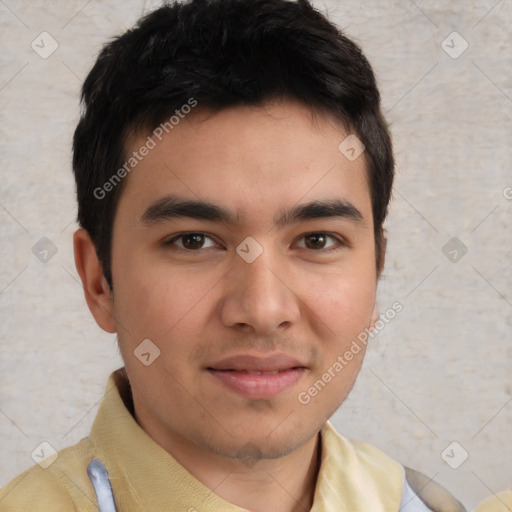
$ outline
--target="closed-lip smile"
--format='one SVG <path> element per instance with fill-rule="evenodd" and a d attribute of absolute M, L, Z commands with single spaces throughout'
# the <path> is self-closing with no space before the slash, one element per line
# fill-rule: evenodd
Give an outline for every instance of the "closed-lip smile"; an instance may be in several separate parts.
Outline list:
<path fill-rule="evenodd" d="M 275 396 L 295 385 L 303 376 L 307 368 L 301 361 L 281 353 L 274 354 L 261 357 L 247 354 L 228 357 L 207 366 L 206 370 L 211 375 L 222 382 L 224 386 L 237 393 L 252 399 L 267 399 Z"/>

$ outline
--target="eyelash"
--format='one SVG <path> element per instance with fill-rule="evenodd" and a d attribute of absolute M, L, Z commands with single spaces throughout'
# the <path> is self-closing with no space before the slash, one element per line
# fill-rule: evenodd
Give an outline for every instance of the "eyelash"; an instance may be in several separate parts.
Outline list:
<path fill-rule="evenodd" d="M 338 245 L 327 249 L 309 249 L 306 247 L 300 247 L 303 249 L 318 253 L 327 253 L 334 252 L 348 246 L 348 243 L 340 237 L 330 233 L 318 231 L 320 232 L 312 232 L 306 233 L 299 238 L 300 241 L 311 235 L 323 235 L 336 241 Z M 213 237 L 203 232 L 192 231 L 190 232 L 181 232 L 164 241 L 163 246 L 174 246 L 176 241 L 190 235 L 199 235 L 209 239 L 216 243 Z M 189 253 L 199 253 L 205 249 L 202 247 L 198 249 L 189 249 L 175 245 L 175 249 Z"/>

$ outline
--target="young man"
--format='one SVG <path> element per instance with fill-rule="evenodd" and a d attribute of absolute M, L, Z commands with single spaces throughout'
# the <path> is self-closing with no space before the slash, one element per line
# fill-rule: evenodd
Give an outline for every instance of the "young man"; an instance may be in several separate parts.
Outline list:
<path fill-rule="evenodd" d="M 125 367 L 112 375 L 89 437 L 15 479 L 0 495 L 1 511 L 270 511 L 278 512 L 317 511 L 463 511 L 462 505 L 422 474 L 406 469 L 374 447 L 342 438 L 327 421 L 350 393 L 365 355 L 367 333 L 378 319 L 375 302 L 376 284 L 384 264 L 385 242 L 383 230 L 393 179 L 392 147 L 372 69 L 358 47 L 305 0 L 194 0 L 160 8 L 104 48 L 83 86 L 83 114 L 75 133 L 73 163 L 77 186 L 80 227 L 74 237 L 75 260 L 89 308 L 100 328 L 117 335 Z"/>

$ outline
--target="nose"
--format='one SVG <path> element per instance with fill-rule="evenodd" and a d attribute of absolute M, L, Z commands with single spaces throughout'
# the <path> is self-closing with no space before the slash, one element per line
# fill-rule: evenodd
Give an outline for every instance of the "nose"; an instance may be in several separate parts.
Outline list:
<path fill-rule="evenodd" d="M 285 329 L 296 323 L 300 317 L 300 303 L 299 299 L 292 289 L 291 276 L 269 256 L 268 251 L 264 251 L 254 262 L 248 263 L 237 256 L 234 266 L 228 274 L 226 291 L 221 304 L 221 319 L 224 325 L 230 327 L 260 335 L 268 335 L 279 329 Z"/>

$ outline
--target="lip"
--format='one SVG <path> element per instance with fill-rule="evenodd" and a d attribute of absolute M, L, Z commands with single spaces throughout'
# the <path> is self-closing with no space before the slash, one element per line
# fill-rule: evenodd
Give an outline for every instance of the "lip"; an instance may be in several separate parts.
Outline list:
<path fill-rule="evenodd" d="M 246 354 L 229 357 L 208 365 L 208 368 L 218 370 L 259 371 L 263 372 L 288 370 L 288 369 L 301 367 L 305 369 L 305 365 L 300 361 L 280 353 L 264 357 L 260 357 Z"/>
<path fill-rule="evenodd" d="M 283 354 L 277 354 L 266 357 L 257 357 L 249 355 L 233 356 L 214 363 L 206 368 L 207 372 L 232 391 L 252 399 L 267 399 L 276 396 L 297 384 L 307 370 L 304 364 L 297 360 Z"/>

